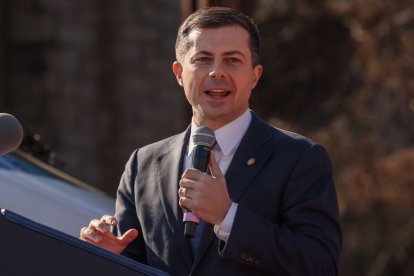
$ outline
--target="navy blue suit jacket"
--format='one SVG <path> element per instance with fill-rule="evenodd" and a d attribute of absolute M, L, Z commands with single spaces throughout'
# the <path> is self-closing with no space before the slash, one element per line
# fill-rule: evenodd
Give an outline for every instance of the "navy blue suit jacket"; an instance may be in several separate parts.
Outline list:
<path fill-rule="evenodd" d="M 189 137 L 190 130 L 135 151 L 128 162 L 118 190 L 116 206 L 116 216 L 119 221 L 118 227 L 114 230 L 115 234 L 121 234 L 131 228 L 137 228 L 140 236 L 126 248 L 124 254 L 149 265 L 168 272 L 173 275 L 336 275 L 341 243 L 337 198 L 333 181 L 331 161 L 323 147 L 300 135 L 271 127 L 253 113 L 253 117 L 250 125 L 237 150 L 225 176 L 231 200 L 239 204 L 230 237 L 226 243 L 218 240 L 213 231 L 213 226 L 208 224 L 205 230 L 199 252 L 193 257 L 190 245 L 183 235 L 182 211 L 178 203 L 178 184 L 182 171 L 183 157 Z M 252 158 L 256 159 L 254 163 L 249 165 L 247 161 Z"/>

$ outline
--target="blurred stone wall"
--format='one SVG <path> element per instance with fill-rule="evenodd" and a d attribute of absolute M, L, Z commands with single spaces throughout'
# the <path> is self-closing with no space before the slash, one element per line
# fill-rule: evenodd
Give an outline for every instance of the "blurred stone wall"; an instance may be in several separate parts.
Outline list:
<path fill-rule="evenodd" d="M 114 195 L 125 162 L 134 148 L 138 147 L 181 131 L 189 123 L 187 103 L 171 71 L 171 65 L 174 60 L 174 47 L 176 31 L 180 22 L 180 6 L 176 1 L 158 0 L 123 0 L 119 1 L 103 0 L 36 0 L 24 1 L 0 0 L 0 112 L 7 112 L 16 116 L 26 128 L 26 134 L 34 135 L 47 151 L 49 160 L 65 171 Z"/>

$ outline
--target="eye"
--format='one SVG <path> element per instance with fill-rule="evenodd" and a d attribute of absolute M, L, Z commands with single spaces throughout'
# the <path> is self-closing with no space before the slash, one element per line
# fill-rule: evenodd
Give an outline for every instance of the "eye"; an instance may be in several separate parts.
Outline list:
<path fill-rule="evenodd" d="M 241 62 L 242 61 L 238 58 L 234 57 L 228 57 L 227 59 L 226 57 L 226 62 L 230 63 L 231 64 L 237 64 Z"/>
<path fill-rule="evenodd" d="M 212 59 L 213 58 L 206 56 L 202 56 L 204 57 L 199 57 L 194 60 L 195 63 L 206 63 L 211 61 Z"/>

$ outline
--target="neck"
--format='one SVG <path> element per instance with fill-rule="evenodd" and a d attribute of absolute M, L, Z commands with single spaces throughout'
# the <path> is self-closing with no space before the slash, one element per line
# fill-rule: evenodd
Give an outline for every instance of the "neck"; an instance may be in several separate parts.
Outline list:
<path fill-rule="evenodd" d="M 222 119 L 224 120 L 207 118 L 204 116 L 197 116 L 197 113 L 193 113 L 193 120 L 196 124 L 198 126 L 206 126 L 210 128 L 215 131 L 228 124 L 235 120 L 244 114 L 246 110 L 240 114 L 237 115 L 230 118 Z"/>

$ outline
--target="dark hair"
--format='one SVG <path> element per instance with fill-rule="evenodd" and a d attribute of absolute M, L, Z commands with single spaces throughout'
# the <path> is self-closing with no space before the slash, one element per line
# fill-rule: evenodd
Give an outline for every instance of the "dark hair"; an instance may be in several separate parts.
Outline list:
<path fill-rule="evenodd" d="M 249 44 L 252 55 L 252 64 L 254 66 L 260 63 L 259 53 L 260 45 L 260 35 L 257 26 L 251 18 L 239 11 L 234 9 L 223 7 L 210 7 L 208 8 L 200 9 L 193 13 L 183 22 L 178 31 L 175 47 L 176 53 L 176 57 L 179 62 L 191 47 L 191 44 L 188 38 L 189 34 L 195 29 L 214 28 L 237 25 L 245 29 L 249 34 Z"/>

